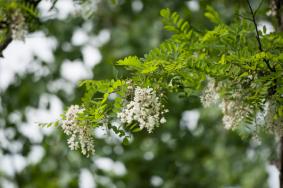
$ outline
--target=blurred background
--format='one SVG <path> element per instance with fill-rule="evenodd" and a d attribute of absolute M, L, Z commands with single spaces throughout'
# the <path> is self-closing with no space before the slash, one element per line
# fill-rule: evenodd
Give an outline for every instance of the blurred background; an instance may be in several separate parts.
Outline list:
<path fill-rule="evenodd" d="M 55 121 L 68 105 L 78 103 L 83 91 L 77 87 L 78 81 L 85 79 L 102 79 L 115 78 L 118 70 L 112 65 L 115 61 L 129 55 L 136 55 L 140 57 L 151 49 L 157 46 L 171 34 L 162 31 L 162 25 L 159 13 L 160 9 L 168 7 L 186 18 L 194 29 L 201 31 L 214 27 L 203 15 L 206 6 L 210 5 L 220 12 L 222 18 L 228 23 L 237 18 L 236 12 L 248 17 L 246 1 L 204 0 L 176 1 L 164 0 L 89 0 L 80 5 L 70 0 L 58 0 L 53 10 L 51 1 L 43 0 L 38 6 L 41 22 L 38 31 L 29 34 L 24 41 L 13 41 L 3 53 L 4 57 L 0 61 L 0 187 L 7 188 L 101 188 L 144 188 L 153 187 L 176 188 L 278 188 L 278 172 L 274 164 L 276 160 L 276 144 L 272 137 L 266 136 L 260 141 L 253 138 L 242 138 L 237 134 L 223 129 L 220 110 L 212 108 L 203 109 L 197 97 L 184 98 L 174 95 L 169 96 L 168 107 L 170 111 L 167 124 L 159 128 L 151 134 L 141 132 L 134 135 L 132 142 L 128 145 L 123 145 L 114 137 L 99 129 L 95 130 L 95 140 L 96 153 L 93 157 L 87 158 L 67 147 L 66 138 L 59 128 L 40 128 L 37 123 Z M 269 31 L 273 31 L 273 20 L 265 15 L 269 8 L 269 1 L 264 1 L 258 14 L 259 27 L 266 25 Z M 252 6 L 257 7 L 260 2 L 254 1 Z"/>

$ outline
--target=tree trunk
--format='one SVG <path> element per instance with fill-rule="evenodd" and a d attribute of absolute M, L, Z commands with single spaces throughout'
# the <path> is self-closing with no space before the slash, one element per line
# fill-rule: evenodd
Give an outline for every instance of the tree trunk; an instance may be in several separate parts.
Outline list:
<path fill-rule="evenodd" d="M 277 20 L 277 30 L 278 32 L 282 32 L 283 30 L 283 15 L 281 9 L 281 8 L 283 5 L 283 0 L 272 0 L 271 7 L 275 9 L 271 11 L 275 11 Z M 280 188 L 283 188 L 283 136 L 281 136 L 280 139 L 280 147 L 279 154 L 280 160 L 279 173 L 279 182 Z"/>
<path fill-rule="evenodd" d="M 282 32 L 283 30 L 283 14 L 281 12 L 281 8 L 283 5 L 283 0 L 273 0 L 272 4 L 271 6 L 273 10 L 271 11 L 274 11 L 276 16 L 277 22 L 278 25 L 276 26 L 278 26 L 277 29 L 278 32 Z"/>
<path fill-rule="evenodd" d="M 283 188 L 283 137 L 280 137 L 280 154 L 279 152 L 280 156 L 280 163 L 279 172 L 280 170 L 279 174 L 280 172 L 279 176 L 280 188 Z"/>

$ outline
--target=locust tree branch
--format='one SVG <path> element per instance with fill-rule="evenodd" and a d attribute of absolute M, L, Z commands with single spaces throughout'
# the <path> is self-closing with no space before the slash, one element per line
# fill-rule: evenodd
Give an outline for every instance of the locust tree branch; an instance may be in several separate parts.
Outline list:
<path fill-rule="evenodd" d="M 251 4 L 249 0 L 247 0 L 247 1 L 251 15 L 252 15 L 252 21 L 255 27 L 256 34 L 257 44 L 258 42 L 258 47 L 261 53 L 262 52 L 264 51 L 262 47 L 262 45 L 259 34 L 258 27 L 255 16 L 255 13 L 252 8 Z M 268 68 L 271 72 L 275 72 L 275 68 L 272 68 L 268 60 L 266 59 L 264 59 L 264 61 Z"/>

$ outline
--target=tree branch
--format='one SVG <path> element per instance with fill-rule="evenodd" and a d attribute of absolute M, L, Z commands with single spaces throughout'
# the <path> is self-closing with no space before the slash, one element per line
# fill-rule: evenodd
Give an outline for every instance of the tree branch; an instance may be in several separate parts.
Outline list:
<path fill-rule="evenodd" d="M 9 36 L 8 35 L 0 45 L 0 57 L 3 57 L 3 53 L 2 55 L 4 49 L 5 49 L 12 40 L 12 38 L 10 37 L 10 33 Z M 9 27 L 9 26 L 8 22 L 4 21 L 0 21 L 0 30 L 3 29 L 5 29 Z"/>
<path fill-rule="evenodd" d="M 277 21 L 278 26 L 277 31 L 282 32 L 283 30 L 283 21 L 281 13 L 281 5 L 283 4 L 283 0 L 273 0 L 272 3 L 276 2 L 275 3 L 275 10 L 276 14 L 275 14 Z M 280 172 L 279 177 L 279 184 L 280 188 L 283 188 L 283 138 L 281 135 L 280 140 L 280 148 L 279 152 L 280 158 L 279 157 L 280 162 L 279 171 Z"/>
<path fill-rule="evenodd" d="M 6 48 L 12 41 L 12 38 L 10 33 L 9 33 L 2 43 L 0 45 L 0 57 L 3 57 L 3 52 Z M 5 21 L 1 20 L 3 21 L 0 21 L 0 30 L 3 29 L 9 29 L 9 22 Z M 37 5 L 42 1 L 40 0 L 26 0 L 26 2 L 35 7 L 37 7 Z"/>
<path fill-rule="evenodd" d="M 274 10 L 276 14 L 275 13 L 276 17 L 279 31 L 282 31 L 283 29 L 283 21 L 281 12 L 280 11 L 282 3 L 283 5 L 283 0 L 274 0 L 275 4 L 275 10 Z"/>
<path fill-rule="evenodd" d="M 257 23 L 255 18 L 255 14 L 252 8 L 249 0 L 247 0 L 247 1 L 251 15 L 252 15 L 252 21 L 254 24 L 256 32 L 256 38 L 258 43 L 258 47 L 261 52 L 263 52 L 262 44 L 260 39 Z M 271 72 L 275 72 L 275 69 L 271 67 L 271 66 L 268 60 L 266 59 L 264 59 L 264 61 L 268 68 Z"/>
<path fill-rule="evenodd" d="M 6 48 L 12 41 L 12 39 L 10 35 L 4 40 L 5 41 L 1 44 L 0 45 L 0 57 L 3 57 L 3 52 Z"/>

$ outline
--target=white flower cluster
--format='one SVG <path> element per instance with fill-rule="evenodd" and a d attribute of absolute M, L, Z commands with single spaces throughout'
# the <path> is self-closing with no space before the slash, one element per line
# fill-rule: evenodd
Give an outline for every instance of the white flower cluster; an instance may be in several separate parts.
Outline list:
<path fill-rule="evenodd" d="M 283 119 L 280 117 L 276 116 L 276 108 L 277 108 L 275 103 L 271 101 L 269 101 L 265 104 L 267 105 L 265 118 L 265 123 L 267 127 L 271 132 L 276 134 L 277 135 L 282 136 L 283 134 Z"/>
<path fill-rule="evenodd" d="M 221 108 L 223 113 L 223 119 L 222 119 L 224 126 L 226 129 L 230 129 L 238 125 L 239 125 L 240 122 L 244 120 L 244 118 L 248 116 L 248 115 L 251 110 L 249 106 L 245 106 L 238 100 L 223 100 L 221 104 L 220 105 Z"/>
<path fill-rule="evenodd" d="M 226 99 L 220 98 L 219 92 L 220 88 L 220 86 L 218 86 L 213 78 L 207 78 L 208 82 L 200 97 L 201 103 L 202 103 L 204 107 L 208 107 L 212 105 L 213 104 L 218 104 L 221 109 L 223 114 L 223 118 L 222 120 L 225 128 L 228 129 L 235 127 L 244 120 L 244 118 L 248 116 L 249 112 L 251 112 L 251 110 L 250 106 L 244 105 L 241 100 L 241 96 L 239 93 L 235 93 L 233 96 L 234 99 Z"/>
<path fill-rule="evenodd" d="M 96 1 L 90 0 L 87 0 L 83 1 L 83 2 L 79 4 L 77 11 L 78 14 L 82 16 L 85 20 L 89 19 L 94 13 L 96 9 L 97 3 Z"/>
<path fill-rule="evenodd" d="M 271 0 L 270 6 L 271 4 L 270 9 L 267 13 L 266 11 L 266 15 L 269 16 L 275 17 L 277 14 L 277 10 L 278 12 L 277 7 L 277 1 L 275 0 Z"/>
<path fill-rule="evenodd" d="M 120 118 L 121 122 L 129 124 L 135 121 L 139 123 L 140 130 L 145 128 L 147 129 L 149 133 L 151 133 L 155 127 L 159 126 L 159 124 L 163 124 L 166 123 L 166 118 L 165 120 L 164 114 L 169 111 L 166 109 L 164 109 L 164 105 L 161 104 L 160 99 L 152 88 L 146 88 L 136 87 L 134 90 L 134 96 L 133 100 L 129 102 L 121 112 L 117 114 L 117 117 Z"/>
<path fill-rule="evenodd" d="M 207 85 L 203 91 L 201 96 L 200 97 L 201 103 L 202 103 L 204 107 L 209 107 L 210 105 L 215 104 L 219 101 L 220 97 L 217 91 L 217 89 L 216 84 L 214 79 L 210 78 L 209 77 Z"/>
<path fill-rule="evenodd" d="M 12 38 L 15 40 L 23 40 L 27 33 L 27 26 L 26 24 L 24 15 L 22 14 L 20 10 L 16 10 L 12 15 L 11 18 L 11 22 L 10 29 L 11 27 Z"/>
<path fill-rule="evenodd" d="M 65 119 L 63 120 L 62 127 L 63 131 L 66 135 L 70 136 L 67 142 L 70 149 L 72 150 L 76 150 L 81 149 L 81 153 L 87 156 L 88 157 L 91 155 L 95 153 L 93 141 L 94 142 L 91 132 L 92 131 L 90 126 L 86 125 L 81 125 L 77 119 L 78 118 L 78 114 L 83 112 L 85 110 L 77 105 L 71 105 L 65 115 Z"/>
<path fill-rule="evenodd" d="M 222 121 L 226 129 L 232 129 L 236 127 L 242 123 L 248 115 L 254 111 L 252 105 L 246 104 L 248 103 L 243 102 L 244 95 L 238 91 L 235 91 L 229 99 L 225 97 L 220 97 L 219 91 L 223 85 L 222 83 L 216 84 L 215 79 L 207 77 L 207 84 L 202 93 L 200 97 L 201 102 L 204 107 L 208 107 L 214 104 L 218 105 L 222 111 L 223 115 Z M 258 124 L 265 124 L 268 130 L 277 135 L 282 136 L 283 134 L 283 118 L 278 116 L 276 110 L 277 110 L 277 106 L 274 101 L 269 100 L 266 103 L 263 110 L 258 112 L 254 118 L 253 123 Z M 253 79 L 250 76 L 249 79 Z"/>

